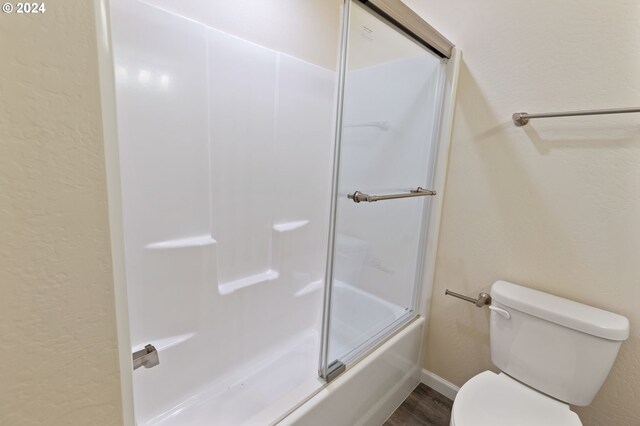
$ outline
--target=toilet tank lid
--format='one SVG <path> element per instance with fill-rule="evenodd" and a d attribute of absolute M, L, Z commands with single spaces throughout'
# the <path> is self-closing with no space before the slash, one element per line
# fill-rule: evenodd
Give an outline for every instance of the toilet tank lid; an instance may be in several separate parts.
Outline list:
<path fill-rule="evenodd" d="M 493 300 L 501 304 L 542 319 L 588 334 L 606 339 L 619 341 L 626 340 L 629 334 L 629 320 L 624 316 L 532 289 L 504 281 L 496 281 L 492 286 L 490 294 Z"/>

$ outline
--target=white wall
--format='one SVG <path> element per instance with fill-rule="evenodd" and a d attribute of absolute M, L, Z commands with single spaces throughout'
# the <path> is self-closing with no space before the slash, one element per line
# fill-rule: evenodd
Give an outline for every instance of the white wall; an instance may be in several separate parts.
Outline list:
<path fill-rule="evenodd" d="M 337 65 L 337 55 L 336 48 L 339 44 L 341 0 L 219 0 L 144 0 L 145 2 L 197 21 L 222 31 L 321 66 L 330 69 L 335 69 Z"/>
<path fill-rule="evenodd" d="M 640 140 L 637 115 L 536 120 L 524 128 L 513 127 L 510 116 L 516 111 L 544 111 L 637 106 L 640 92 L 640 3 L 633 1 L 493 1 L 477 2 L 426 0 L 406 0 L 416 10 L 464 51 L 460 79 L 429 329 L 427 337 L 425 367 L 459 386 L 483 369 L 491 368 L 488 343 L 488 312 L 444 295 L 445 287 L 473 296 L 498 279 L 505 279 L 626 315 L 631 321 L 631 338 L 624 344 L 612 372 L 592 406 L 576 409 L 586 426 L 637 425 L 640 418 L 640 337 L 639 284 L 640 220 Z"/>
<path fill-rule="evenodd" d="M 122 425 L 122 414 L 107 200 L 93 1 L 47 2 L 45 14 L 29 16 L 3 13 L 0 19 L 0 93 L 0 334 L 3 338 L 0 353 L 0 425 Z"/>

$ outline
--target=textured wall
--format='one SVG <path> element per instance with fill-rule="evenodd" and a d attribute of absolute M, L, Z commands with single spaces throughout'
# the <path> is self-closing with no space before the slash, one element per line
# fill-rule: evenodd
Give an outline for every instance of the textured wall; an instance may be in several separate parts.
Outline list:
<path fill-rule="evenodd" d="M 640 115 L 536 120 L 523 129 L 512 126 L 510 116 L 517 111 L 546 111 L 633 106 L 640 104 L 640 3 L 636 1 L 516 1 L 406 0 L 415 10 L 464 50 L 439 246 L 429 331 L 426 343 L 425 367 L 459 386 L 483 369 L 491 368 L 488 343 L 488 311 L 443 295 L 445 288 L 472 295 L 489 288 L 494 280 L 505 279 L 626 315 L 631 321 L 631 338 L 625 342 L 612 373 L 591 407 L 575 408 L 587 426 L 630 426 L 640 424 L 640 261 Z"/>
<path fill-rule="evenodd" d="M 76 0 L 61 2 L 48 2 L 45 15 L 0 15 L 0 22 L 0 228 L 0 335 L 3 339 L 0 354 L 0 425 L 121 425 L 121 410 L 103 151 L 100 112 L 93 2 Z"/>

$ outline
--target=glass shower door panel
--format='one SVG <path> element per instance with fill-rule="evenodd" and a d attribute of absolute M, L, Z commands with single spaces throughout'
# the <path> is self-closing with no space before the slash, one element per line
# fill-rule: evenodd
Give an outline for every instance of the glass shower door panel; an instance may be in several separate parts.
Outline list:
<path fill-rule="evenodd" d="M 328 361 L 345 360 L 376 342 L 391 327 L 413 316 L 420 275 L 425 222 L 430 196 L 414 193 L 420 188 L 430 189 L 440 104 L 442 62 L 438 57 L 382 19 L 353 1 L 350 8 L 340 147 L 340 161 L 335 225 Z M 416 196 L 375 201 L 365 196 L 390 195 L 409 194 Z"/>

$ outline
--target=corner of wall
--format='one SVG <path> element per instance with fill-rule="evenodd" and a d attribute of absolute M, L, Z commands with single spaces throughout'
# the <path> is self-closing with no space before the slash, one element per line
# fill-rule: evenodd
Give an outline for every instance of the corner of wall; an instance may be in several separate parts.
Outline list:
<path fill-rule="evenodd" d="M 425 319 L 424 338 L 421 356 L 421 365 L 427 368 L 427 352 L 425 349 L 428 338 L 430 323 L 429 318 L 436 264 L 440 228 L 444 203 L 444 199 L 452 133 L 454 120 L 459 71 L 462 58 L 462 51 L 458 48 L 454 48 L 452 57 L 448 61 L 446 67 L 442 113 L 440 121 L 440 133 L 438 137 L 438 146 L 436 163 L 436 173 L 434 177 L 434 188 L 439 195 L 432 199 L 428 226 L 425 260 L 423 271 L 423 280 L 421 294 L 420 313 Z"/>
<path fill-rule="evenodd" d="M 133 393 L 131 347 L 129 328 L 124 248 L 124 235 L 122 219 L 122 204 L 116 112 L 115 89 L 115 84 L 113 72 L 113 61 L 109 22 L 110 0 L 94 0 L 101 101 L 102 121 L 107 189 L 112 263 L 116 316 L 123 424 L 127 426 L 135 425 L 133 402 Z"/>

